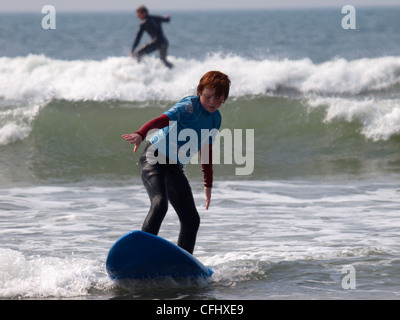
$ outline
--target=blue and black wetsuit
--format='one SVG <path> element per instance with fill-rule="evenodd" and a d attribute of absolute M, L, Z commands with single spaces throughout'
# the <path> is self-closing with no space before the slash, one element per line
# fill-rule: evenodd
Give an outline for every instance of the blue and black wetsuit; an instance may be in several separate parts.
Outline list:
<path fill-rule="evenodd" d="M 161 23 L 170 21 L 169 17 L 154 16 L 148 14 L 145 19 L 142 20 L 140 27 L 132 47 L 131 51 L 134 52 L 140 41 L 143 33 L 145 31 L 149 34 L 152 40 L 139 49 L 137 53 L 137 57 L 139 61 L 143 55 L 150 53 L 158 49 L 160 53 L 160 58 L 167 67 L 171 68 L 174 66 L 166 60 L 168 45 L 168 41 L 165 36 L 162 29 Z"/>
<path fill-rule="evenodd" d="M 150 140 L 139 161 L 139 167 L 143 183 L 150 198 L 151 206 L 142 228 L 143 231 L 157 235 L 168 208 L 168 201 L 170 202 L 178 215 L 181 227 L 178 241 L 178 245 L 193 254 L 198 229 L 200 224 L 200 218 L 194 202 L 192 191 L 184 171 L 184 165 L 205 145 L 209 144 L 209 161 L 202 165 L 202 170 L 204 174 L 204 185 L 212 188 L 212 179 L 211 146 L 221 125 L 221 115 L 218 110 L 212 113 L 204 109 L 200 102 L 200 96 L 191 96 L 183 99 L 159 117 L 150 121 L 137 131 L 142 137 L 146 136 L 148 131 L 156 126 L 157 120 L 160 128 Z M 153 155 L 166 161 L 153 162 L 149 155 Z M 185 140 L 181 137 L 190 137 Z M 154 125 L 149 125 L 152 121 Z M 211 134 L 206 135 L 207 131 Z"/>

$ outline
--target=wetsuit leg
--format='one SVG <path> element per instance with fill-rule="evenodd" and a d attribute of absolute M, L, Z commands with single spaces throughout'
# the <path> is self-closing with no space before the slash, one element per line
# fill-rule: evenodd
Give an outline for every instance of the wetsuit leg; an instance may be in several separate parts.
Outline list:
<path fill-rule="evenodd" d="M 168 42 L 166 39 L 160 46 L 159 48 L 160 56 L 161 61 L 169 68 L 173 68 L 173 64 L 166 60 L 168 46 Z"/>
<path fill-rule="evenodd" d="M 173 64 L 166 60 L 168 46 L 168 42 L 166 39 L 162 40 L 155 38 L 139 49 L 137 53 L 137 59 L 140 63 L 141 58 L 146 54 L 148 54 L 154 51 L 159 50 L 160 54 L 160 58 L 163 63 L 169 68 L 173 68 Z"/>
<path fill-rule="evenodd" d="M 143 55 L 148 54 L 158 49 L 159 49 L 159 40 L 156 38 L 154 39 L 143 46 L 137 51 L 137 57 L 138 61 L 140 61 Z"/>
<path fill-rule="evenodd" d="M 139 161 L 139 165 L 142 181 L 149 196 L 151 204 L 150 209 L 146 217 L 142 227 L 142 231 L 157 235 L 159 231 L 162 222 L 167 212 L 168 208 L 167 180 L 167 176 L 164 171 L 165 165 L 155 164 L 148 164 L 146 153 L 148 148 L 151 144 L 148 144 L 145 149 Z"/>
<path fill-rule="evenodd" d="M 183 170 L 183 167 L 179 165 L 169 165 L 168 176 L 168 197 L 178 216 L 180 221 L 180 232 L 178 240 L 178 245 L 190 253 L 193 253 L 200 222 L 200 217 L 196 208 L 191 188 Z"/>
<path fill-rule="evenodd" d="M 142 227 L 142 231 L 148 232 L 157 235 L 159 231 L 161 224 L 168 210 L 168 200 L 171 202 L 180 220 L 180 232 L 178 240 L 178 246 L 193 254 L 198 229 L 200 224 L 200 218 L 196 208 L 191 188 L 181 165 L 177 164 L 148 164 L 146 153 L 151 144 L 148 144 L 145 149 L 140 159 L 139 164 L 142 180 L 151 201 L 151 206 Z"/>

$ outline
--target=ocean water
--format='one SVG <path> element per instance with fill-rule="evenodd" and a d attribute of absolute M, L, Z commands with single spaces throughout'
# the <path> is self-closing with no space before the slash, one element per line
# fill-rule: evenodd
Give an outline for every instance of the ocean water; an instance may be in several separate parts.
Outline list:
<path fill-rule="evenodd" d="M 41 29 L 42 14 L 0 14 L 0 299 L 234 299 L 398 299 L 400 294 L 400 249 L 398 244 L 400 217 L 400 8 L 357 8 L 357 29 L 343 30 L 341 8 L 320 10 L 169 12 L 173 20 L 163 28 L 170 42 L 169 59 L 175 66 L 172 70 L 165 68 L 154 53 L 138 64 L 128 56 L 138 25 L 134 13 L 59 13 L 55 30 Z M 105 272 L 105 261 L 109 248 L 123 234 L 140 228 L 150 205 L 138 173 L 138 156 L 120 135 L 136 131 L 145 121 L 159 115 L 185 96 L 194 94 L 200 77 L 206 72 L 215 69 L 227 73 L 232 81 L 230 97 L 222 108 L 222 129 L 242 131 L 243 147 L 248 129 L 254 130 L 254 169 L 247 175 L 236 174 L 245 164 L 225 159 L 214 166 L 214 185 L 210 210 L 206 211 L 200 166 L 190 163 L 186 169 L 202 220 L 194 255 L 215 272 L 210 279 L 185 281 L 174 279 L 117 283 L 110 280 Z M 180 231 L 176 214 L 170 209 L 160 231 L 161 236 L 175 243 Z"/>

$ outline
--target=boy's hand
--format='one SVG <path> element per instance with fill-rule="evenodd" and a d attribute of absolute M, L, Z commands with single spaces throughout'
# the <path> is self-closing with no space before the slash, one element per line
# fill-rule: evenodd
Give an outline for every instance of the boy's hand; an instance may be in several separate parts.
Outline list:
<path fill-rule="evenodd" d="M 122 139 L 123 137 L 126 141 L 130 141 L 130 144 L 135 144 L 135 146 L 133 150 L 133 151 L 135 154 L 137 150 L 141 143 L 143 139 L 142 138 L 139 134 L 135 133 L 131 134 L 126 134 L 122 135 Z"/>
<path fill-rule="evenodd" d="M 211 200 L 211 192 L 212 188 L 206 187 L 204 187 L 204 189 L 206 200 L 206 210 L 208 210 Z"/>

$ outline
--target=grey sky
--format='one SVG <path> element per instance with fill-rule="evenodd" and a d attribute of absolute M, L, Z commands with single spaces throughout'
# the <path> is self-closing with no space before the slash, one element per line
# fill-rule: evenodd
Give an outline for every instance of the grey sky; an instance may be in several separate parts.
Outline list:
<path fill-rule="evenodd" d="M 375 6 L 379 7 L 384 6 L 400 6 L 400 0 L 296 0 L 205 0 L 198 1 L 186 0 L 108 0 L 2 0 L 0 3 L 0 12 L 8 12 L 12 11 L 19 12 L 29 11 L 30 12 L 41 12 L 41 8 L 45 5 L 52 5 L 56 8 L 57 12 L 68 11 L 75 11 L 79 12 L 88 11 L 134 11 L 139 5 L 144 4 L 148 6 L 150 10 L 161 10 L 166 11 L 170 10 L 217 9 L 234 9 L 289 8 L 329 7 L 336 7 L 340 8 L 345 5 L 350 4 L 356 7 Z"/>

